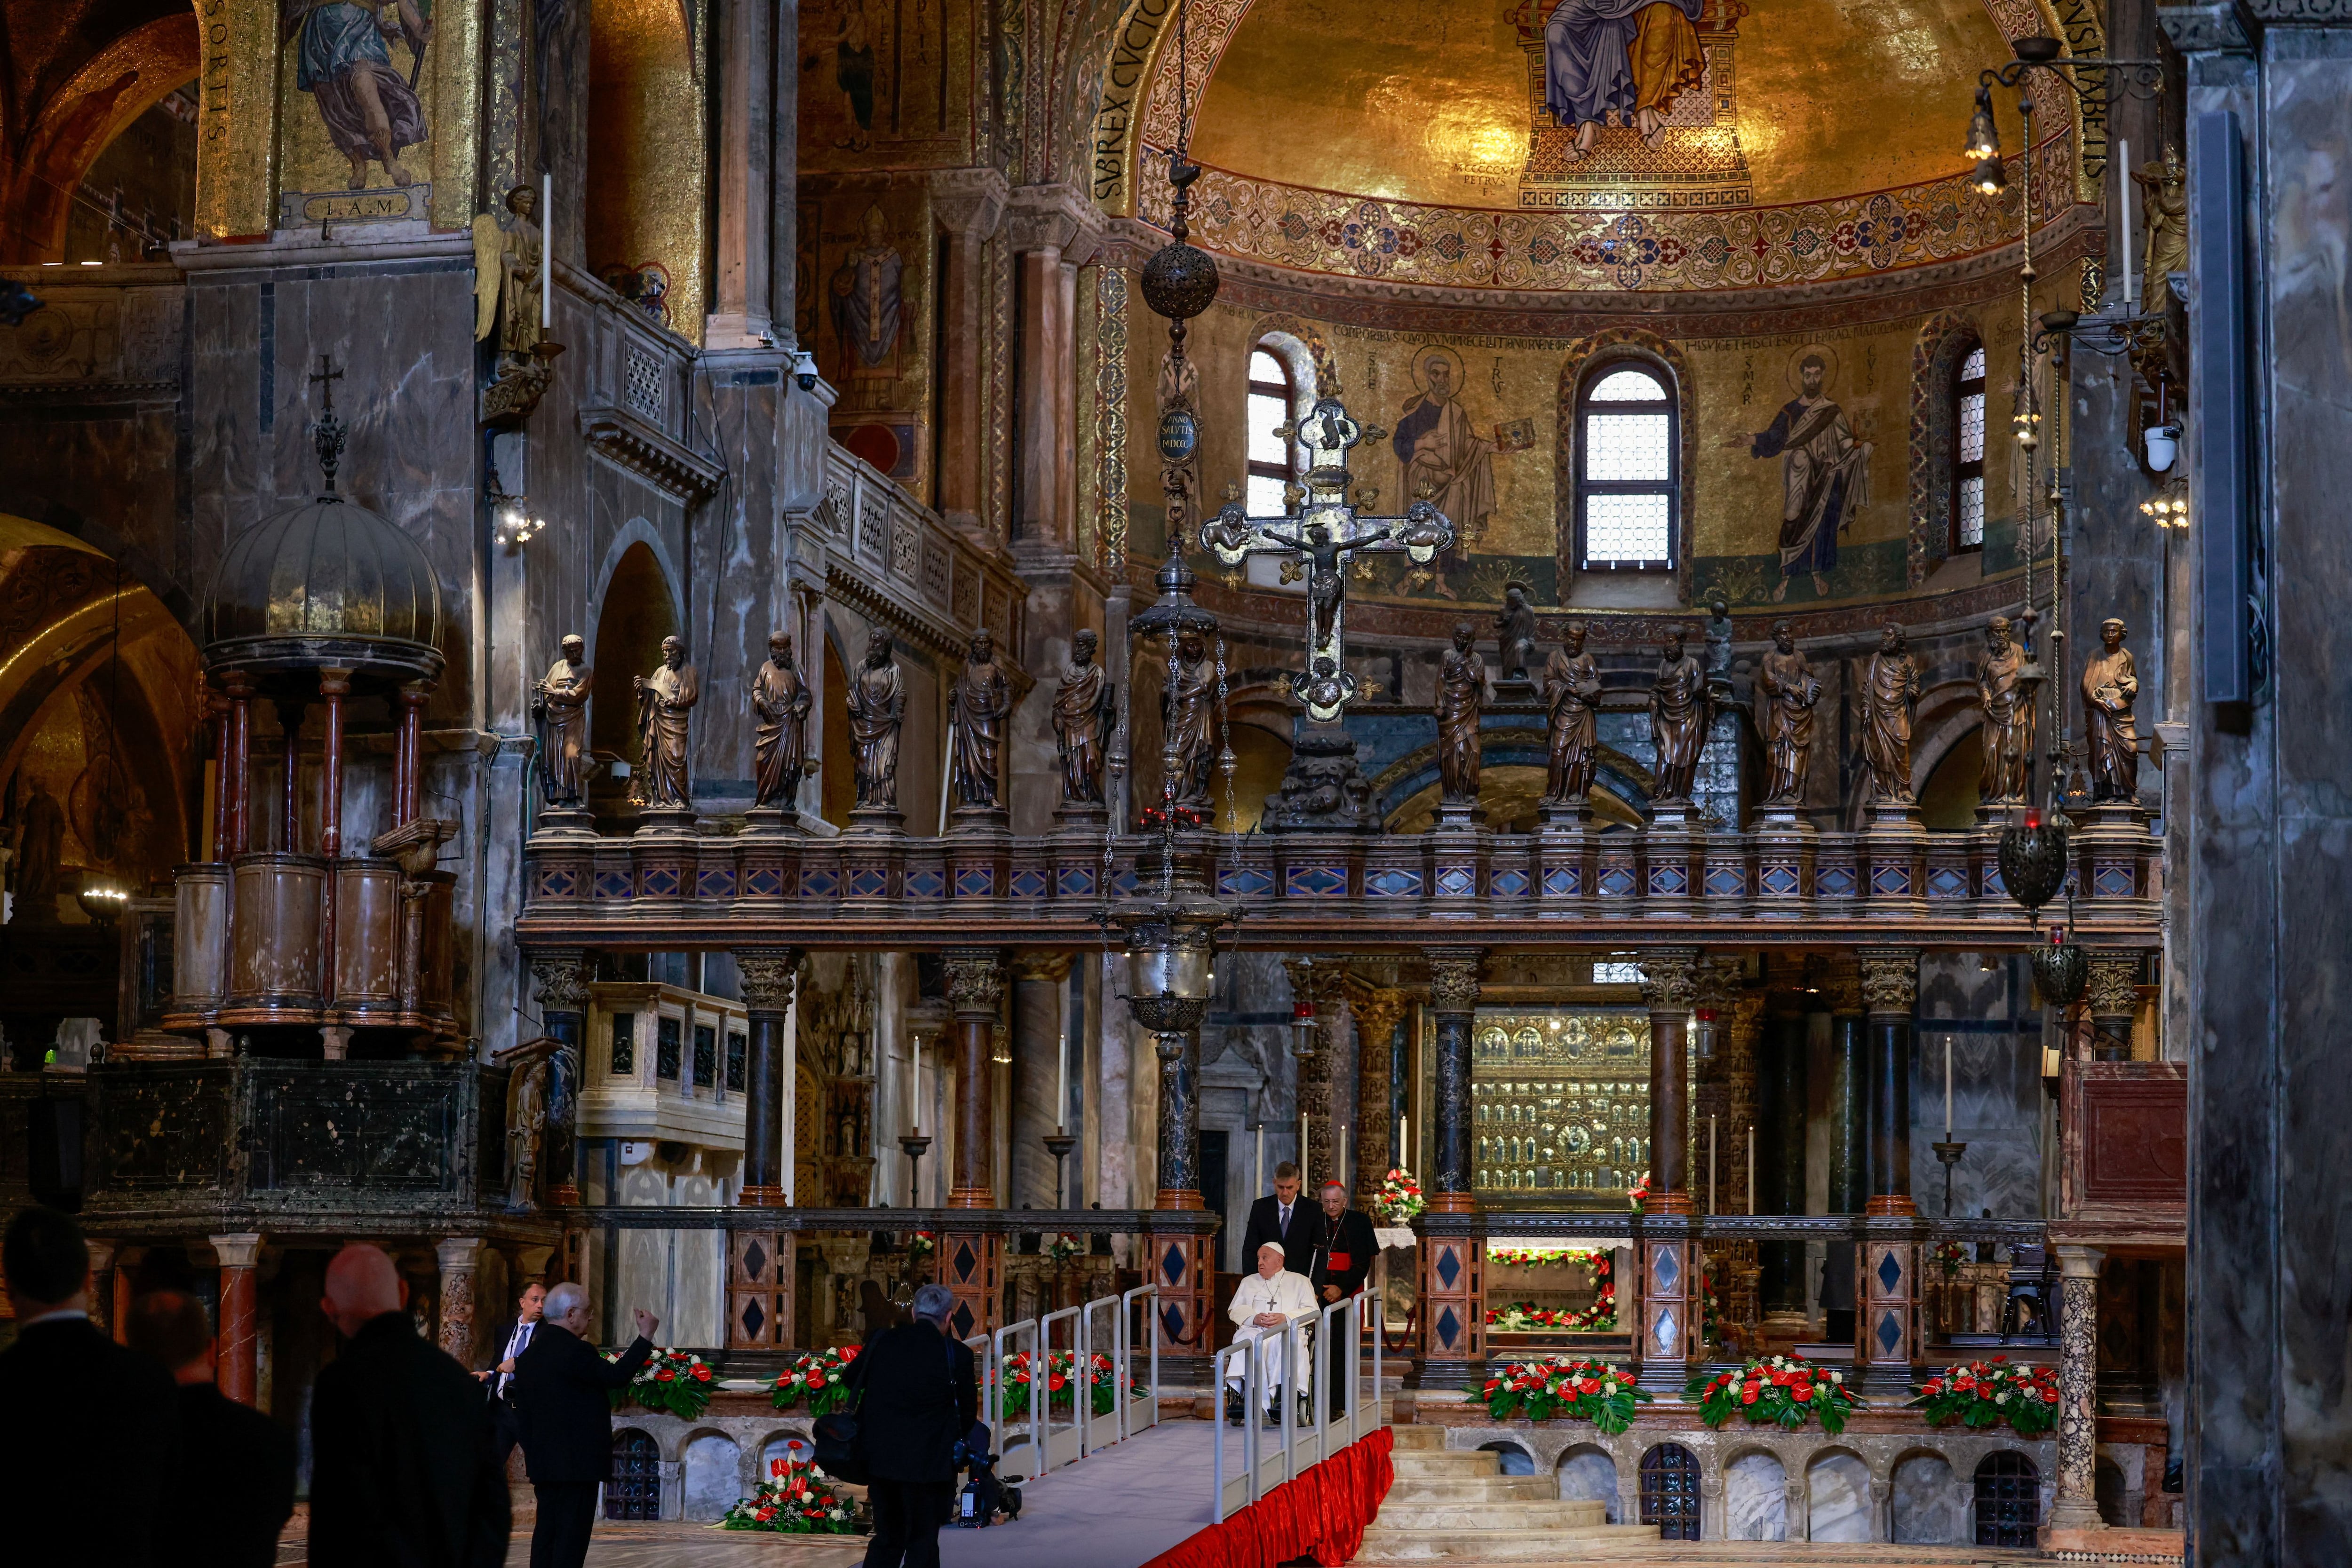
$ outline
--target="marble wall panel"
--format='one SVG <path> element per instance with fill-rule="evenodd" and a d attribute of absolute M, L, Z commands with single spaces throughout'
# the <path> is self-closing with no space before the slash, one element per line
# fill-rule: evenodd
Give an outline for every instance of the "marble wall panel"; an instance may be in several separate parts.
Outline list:
<path fill-rule="evenodd" d="M 1870 1468 L 1856 1455 L 1835 1450 L 1811 1459 L 1806 1469 L 1806 1484 L 1808 1500 L 1807 1539 L 1815 1542 L 1869 1542 L 1873 1537 Z"/>
<path fill-rule="evenodd" d="M 1972 953 L 1930 954 L 1922 956 L 1912 1071 L 1912 1191 L 1925 1214 L 1944 1214 L 1944 1169 L 1932 1146 L 1945 1130 L 1946 1044 L 1951 1060 L 1952 1138 L 1968 1145 L 1952 1176 L 1952 1207 L 1958 1214 L 2032 1218 L 2045 1212 L 2041 1180 L 2049 1106 L 2041 1082 L 2039 1009 L 2029 1010 L 2030 987 L 2021 959 L 2003 956 L 1988 971 L 1983 956 Z"/>
<path fill-rule="evenodd" d="M 1556 1474 L 1562 1500 L 1598 1500 L 1605 1504 L 1607 1523 L 1622 1523 L 1617 1461 L 1605 1450 L 1591 1447 L 1577 1447 L 1560 1455 Z"/>
<path fill-rule="evenodd" d="M 1787 1479 L 1784 1467 L 1778 1456 L 1753 1451 L 1735 1458 L 1726 1467 L 1724 1483 L 1724 1537 L 1731 1540 L 1783 1541 L 1787 1539 Z"/>
<path fill-rule="evenodd" d="M 1528 1476 L 1537 1473 L 1534 1458 L 1526 1448 L 1516 1443 L 1508 1442 L 1491 1442 L 1481 1446 L 1480 1451 L 1492 1451 L 1499 1456 L 1500 1473 L 1507 1476 Z"/>
<path fill-rule="evenodd" d="M 733 1438 L 716 1433 L 707 1433 L 692 1437 L 686 1443 L 683 1458 L 683 1500 L 686 1519 L 711 1521 L 721 1518 L 742 1493 L 740 1486 L 740 1450 Z"/>
<path fill-rule="evenodd" d="M 1968 1539 L 1973 1490 L 1957 1476 L 1949 1460 L 1938 1454 L 1916 1454 L 1897 1463 L 1891 1480 L 1892 1538 L 1895 1542 L 1920 1543 L 1958 1542 Z"/>

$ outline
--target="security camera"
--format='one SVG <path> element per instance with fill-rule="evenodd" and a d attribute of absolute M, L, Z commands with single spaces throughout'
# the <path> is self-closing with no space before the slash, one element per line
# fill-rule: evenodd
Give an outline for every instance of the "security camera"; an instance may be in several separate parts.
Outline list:
<path fill-rule="evenodd" d="M 795 349 L 793 356 L 793 371 L 798 387 L 804 392 L 814 392 L 819 378 L 814 353 L 804 348 Z"/>

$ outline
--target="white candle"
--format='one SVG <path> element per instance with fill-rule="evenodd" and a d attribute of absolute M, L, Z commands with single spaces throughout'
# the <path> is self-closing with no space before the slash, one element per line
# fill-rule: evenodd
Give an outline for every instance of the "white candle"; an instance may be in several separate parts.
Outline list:
<path fill-rule="evenodd" d="M 1756 1212 L 1755 1151 L 1755 1129 L 1751 1126 L 1748 1136 L 1747 1151 L 1747 1213 L 1752 1217 Z"/>
<path fill-rule="evenodd" d="M 1349 1166 L 1348 1161 L 1348 1127 L 1341 1124 L 1338 1133 L 1338 1145 L 1333 1174 L 1334 1177 L 1351 1187 L 1352 1184 L 1349 1176 Z"/>
<path fill-rule="evenodd" d="M 1409 1134 L 1409 1116 L 1400 1116 L 1399 1121 L 1399 1135 L 1397 1155 L 1394 1165 L 1401 1169 L 1410 1169 L 1410 1163 L 1413 1153 Z"/>
<path fill-rule="evenodd" d="M 1308 1158 L 1308 1115 L 1302 1106 L 1299 1115 L 1297 1163 L 1300 1173 L 1302 1186 L 1311 1186 L 1311 1174 Z"/>
<path fill-rule="evenodd" d="M 921 1065 L 919 1035 L 911 1037 L 910 1053 L 912 1063 L 912 1077 L 910 1090 L 910 1135 L 919 1135 L 921 1107 Z"/>
<path fill-rule="evenodd" d="M 1256 1129 L 1253 1186 L 1253 1197 L 1262 1194 L 1266 1190 L 1265 1181 L 1265 1125 L 1261 1120 Z"/>
<path fill-rule="evenodd" d="M 2122 274 L 2120 281 L 2120 297 L 2128 314 L 2131 308 L 2134 296 L 2131 262 L 2132 225 L 2132 185 L 2128 140 L 2119 140 L 2116 164 L 2118 174 L 2118 225 L 2121 232 Z"/>
<path fill-rule="evenodd" d="M 541 318 L 540 325 L 543 332 L 551 327 L 551 172 L 543 172 L 541 200 L 540 205 L 540 225 L 541 229 Z"/>
<path fill-rule="evenodd" d="M 1952 1037 L 1948 1032 L 1945 1041 L 1945 1086 L 1944 1105 L 1945 1142 L 1952 1141 L 1953 1112 L 1953 1065 Z"/>
<path fill-rule="evenodd" d="M 1068 1060 L 1068 1041 L 1066 1030 L 1060 1037 L 1058 1051 L 1057 1091 L 1055 1108 L 1057 1134 L 1065 1124 L 1067 1106 L 1066 1081 Z"/>
<path fill-rule="evenodd" d="M 1717 1210 L 1717 1116 L 1711 1113 L 1708 1119 L 1709 1130 L 1708 1151 L 1708 1212 L 1713 1215 Z"/>

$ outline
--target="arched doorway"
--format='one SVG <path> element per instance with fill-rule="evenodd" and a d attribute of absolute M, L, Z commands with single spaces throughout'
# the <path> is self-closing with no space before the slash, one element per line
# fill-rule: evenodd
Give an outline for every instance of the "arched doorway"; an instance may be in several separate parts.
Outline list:
<path fill-rule="evenodd" d="M 1678 1444 L 1662 1442 L 1643 1453 L 1640 1468 L 1642 1523 L 1657 1526 L 1661 1539 L 1698 1541 L 1701 1537 L 1701 1494 L 1699 1464 L 1692 1451 Z"/>
<path fill-rule="evenodd" d="M 1974 1479 L 1974 1543 L 1980 1546 L 2032 1548 L 2038 1544 L 2040 1486 L 2038 1469 L 2030 1457 L 2013 1450 L 2005 1450 L 1987 1456 L 1978 1466 Z"/>

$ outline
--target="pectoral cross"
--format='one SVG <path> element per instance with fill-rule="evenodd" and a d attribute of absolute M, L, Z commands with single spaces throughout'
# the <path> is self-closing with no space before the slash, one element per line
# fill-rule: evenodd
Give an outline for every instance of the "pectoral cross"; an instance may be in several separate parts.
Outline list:
<path fill-rule="evenodd" d="M 1319 398 L 1307 419 L 1277 428 L 1276 434 L 1307 445 L 1312 460 L 1297 508 L 1279 517 L 1250 517 L 1240 500 L 1231 499 L 1201 531 L 1201 543 L 1229 567 L 1253 555 L 1277 555 L 1305 576 L 1309 615 L 1305 667 L 1292 678 L 1292 689 L 1318 722 L 1334 721 L 1356 694 L 1359 684 L 1344 665 L 1345 570 L 1353 558 L 1377 553 L 1402 553 L 1417 564 L 1425 564 L 1454 541 L 1452 526 L 1429 500 L 1417 500 L 1400 517 L 1362 516 L 1351 497 L 1347 454 L 1370 433 L 1349 416 L 1337 398 Z"/>

